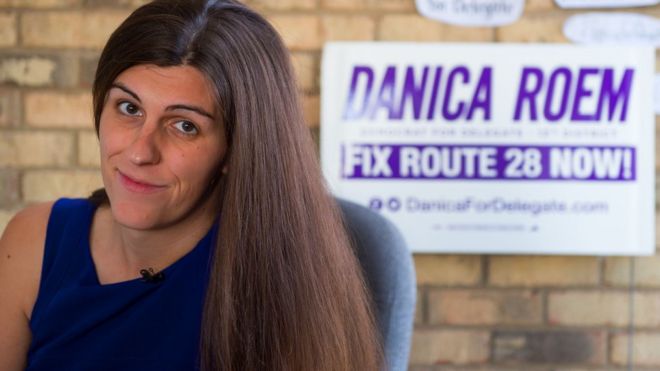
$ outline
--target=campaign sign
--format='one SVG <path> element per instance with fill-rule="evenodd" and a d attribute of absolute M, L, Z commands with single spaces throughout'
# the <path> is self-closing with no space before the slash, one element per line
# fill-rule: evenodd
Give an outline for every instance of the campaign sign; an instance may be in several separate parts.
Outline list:
<path fill-rule="evenodd" d="M 411 249 L 416 252 L 610 255 L 640 255 L 654 252 L 654 124 L 653 101 L 654 50 L 648 47 L 552 45 L 377 43 L 328 43 L 324 50 L 322 72 L 322 108 L 321 153 L 323 170 L 333 193 L 382 213 L 399 227 Z"/>
<path fill-rule="evenodd" d="M 654 80 L 654 110 L 656 114 L 656 115 L 660 115 L 660 74 L 656 74 Z"/>

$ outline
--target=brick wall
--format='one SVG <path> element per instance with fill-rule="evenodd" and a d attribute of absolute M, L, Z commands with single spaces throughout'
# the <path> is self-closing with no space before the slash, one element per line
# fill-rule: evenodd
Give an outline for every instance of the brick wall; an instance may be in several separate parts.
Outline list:
<path fill-rule="evenodd" d="M 418 303 L 411 361 L 412 370 L 560 370 L 575 371 L 628 370 L 628 345 L 634 344 L 633 361 L 635 370 L 660 370 L 660 256 L 634 259 L 635 283 L 630 283 L 631 258 L 423 255 L 415 258 L 418 275 Z M 97 143 L 92 126 L 90 85 L 99 52 L 110 32 L 143 0 L 0 0 L 0 231 L 16 210 L 29 203 L 65 196 L 83 196 L 99 186 Z M 250 0 L 250 4 L 259 9 L 278 27 L 292 52 L 310 130 L 318 138 L 320 53 L 324 40 L 474 41 L 487 42 L 567 42 L 561 31 L 563 21 L 576 12 L 557 9 L 552 0 L 528 0 L 523 18 L 510 26 L 495 28 L 460 28 L 426 20 L 415 13 L 414 0 Z M 660 6 L 630 10 L 660 18 Z"/>

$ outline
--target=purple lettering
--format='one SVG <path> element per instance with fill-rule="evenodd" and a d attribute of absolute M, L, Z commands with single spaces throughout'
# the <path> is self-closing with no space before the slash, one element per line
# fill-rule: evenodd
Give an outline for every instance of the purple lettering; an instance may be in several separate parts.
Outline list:
<path fill-rule="evenodd" d="M 517 97 L 514 118 L 515 121 L 520 121 L 522 114 L 523 106 L 526 100 L 529 105 L 530 119 L 537 120 L 536 105 L 535 100 L 543 85 L 543 73 L 541 69 L 536 67 L 525 67 L 522 72 L 521 82 L 520 82 L 518 95 Z M 528 86 L 531 75 L 535 77 L 535 84 L 530 87 Z"/>
<path fill-rule="evenodd" d="M 568 98 L 570 94 L 570 88 L 572 77 L 571 71 L 565 67 L 560 67 L 551 74 L 549 81 L 547 93 L 545 98 L 544 113 L 545 118 L 550 121 L 556 121 L 562 118 L 566 112 Z M 555 87 L 560 76 L 563 76 L 564 85 L 560 97 L 560 104 L 558 112 L 554 113 L 552 111 L 552 106 Z"/>
<path fill-rule="evenodd" d="M 428 66 L 424 66 L 420 84 L 415 84 L 414 68 L 411 66 L 407 66 L 403 92 L 398 111 L 393 118 L 398 119 L 402 119 L 407 101 L 412 100 L 414 119 L 419 119 L 424 96 L 429 68 Z"/>
<path fill-rule="evenodd" d="M 435 70 L 435 74 L 433 83 L 432 88 L 432 92 L 431 97 L 429 102 L 429 106 L 427 114 L 427 119 L 431 121 L 434 117 L 436 112 L 436 104 L 443 68 L 439 65 Z"/>
<path fill-rule="evenodd" d="M 483 67 L 479 72 L 478 79 L 471 79 L 471 70 L 466 66 L 457 66 L 449 69 L 447 78 L 443 78 L 443 66 L 417 65 L 390 65 L 375 69 L 369 66 L 359 65 L 353 67 L 347 99 L 343 114 L 343 120 L 369 119 L 373 121 L 378 119 L 395 120 L 403 120 L 405 116 L 413 120 L 440 120 L 447 122 L 462 120 L 472 120 L 476 117 L 483 117 L 483 120 L 491 120 L 492 79 L 493 67 Z"/>
<path fill-rule="evenodd" d="M 602 83 L 596 116 L 600 118 L 605 104 L 607 105 L 608 113 L 608 120 L 612 121 L 617 106 L 621 105 L 620 121 L 626 121 L 628 103 L 633 80 L 634 70 L 629 68 L 625 69 L 624 75 L 617 89 L 615 89 L 613 79 L 613 69 L 609 68 L 604 70 L 603 81 Z"/>
<path fill-rule="evenodd" d="M 580 111 L 581 103 L 581 99 L 592 96 L 593 91 L 588 89 L 585 86 L 585 79 L 590 75 L 594 75 L 599 73 L 598 68 L 581 68 L 578 75 L 577 83 L 571 116 L 571 121 L 595 121 L 600 119 L 600 115 L 596 116 L 595 114 L 585 114 Z"/>
<path fill-rule="evenodd" d="M 379 109 L 384 108 L 388 113 L 388 118 L 391 119 L 395 118 L 396 113 L 395 98 L 396 66 L 388 66 L 385 73 L 376 101 L 373 104 L 370 114 L 370 119 L 374 120 Z"/>
<path fill-rule="evenodd" d="M 368 103 L 373 85 L 374 75 L 372 68 L 365 66 L 354 66 L 347 103 L 344 111 L 343 118 L 346 120 L 352 120 L 361 118 L 365 114 L 368 107 Z M 357 94 L 357 87 L 360 76 L 364 76 L 366 79 L 366 86 L 364 95 L 361 102 L 355 102 Z M 356 104 L 362 104 L 356 108 Z"/>
<path fill-rule="evenodd" d="M 449 73 L 447 85 L 445 90 L 445 94 L 443 102 L 442 111 L 443 117 L 447 120 L 453 121 L 460 117 L 463 113 L 465 104 L 463 102 L 459 102 L 456 106 L 456 109 L 452 112 L 450 109 L 450 104 L 451 96 L 454 80 L 458 74 L 462 75 L 464 84 L 469 82 L 469 70 L 463 66 L 459 66 L 454 69 Z"/>
<path fill-rule="evenodd" d="M 480 109 L 483 111 L 485 120 L 490 120 L 490 108 L 492 72 L 492 67 L 485 67 L 482 72 L 476 87 L 469 110 L 467 114 L 467 120 L 471 120 L 476 109 Z"/>

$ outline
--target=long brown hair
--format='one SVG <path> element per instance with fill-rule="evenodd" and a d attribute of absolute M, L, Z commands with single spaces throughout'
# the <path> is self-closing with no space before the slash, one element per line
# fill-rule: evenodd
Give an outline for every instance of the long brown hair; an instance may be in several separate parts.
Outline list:
<path fill-rule="evenodd" d="M 378 370 L 382 365 L 383 359 L 368 292 L 354 253 L 350 246 L 337 206 L 325 187 L 309 133 L 304 124 L 289 56 L 278 34 L 264 18 L 235 0 L 159 0 L 140 7 L 127 18 L 111 36 L 100 58 L 93 88 L 95 126 L 98 134 L 99 121 L 107 93 L 115 78 L 125 69 L 138 64 L 154 64 L 162 67 L 186 64 L 198 68 L 212 83 L 229 143 L 229 150 L 225 162 L 229 171 L 217 184 L 221 189 L 219 237 L 215 249 L 203 315 L 200 358 L 204 370 Z M 109 202 L 102 189 L 89 198 L 98 203 Z"/>

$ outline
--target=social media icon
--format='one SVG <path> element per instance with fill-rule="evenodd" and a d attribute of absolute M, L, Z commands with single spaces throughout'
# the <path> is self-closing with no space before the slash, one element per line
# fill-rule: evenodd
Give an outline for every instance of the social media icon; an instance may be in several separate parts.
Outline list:
<path fill-rule="evenodd" d="M 401 203 L 399 199 L 395 197 L 393 197 L 389 199 L 387 205 L 389 210 L 392 211 L 398 211 L 401 207 Z"/>
<path fill-rule="evenodd" d="M 377 198 L 372 198 L 369 202 L 369 208 L 377 211 L 383 208 L 383 203 L 381 199 Z"/>

